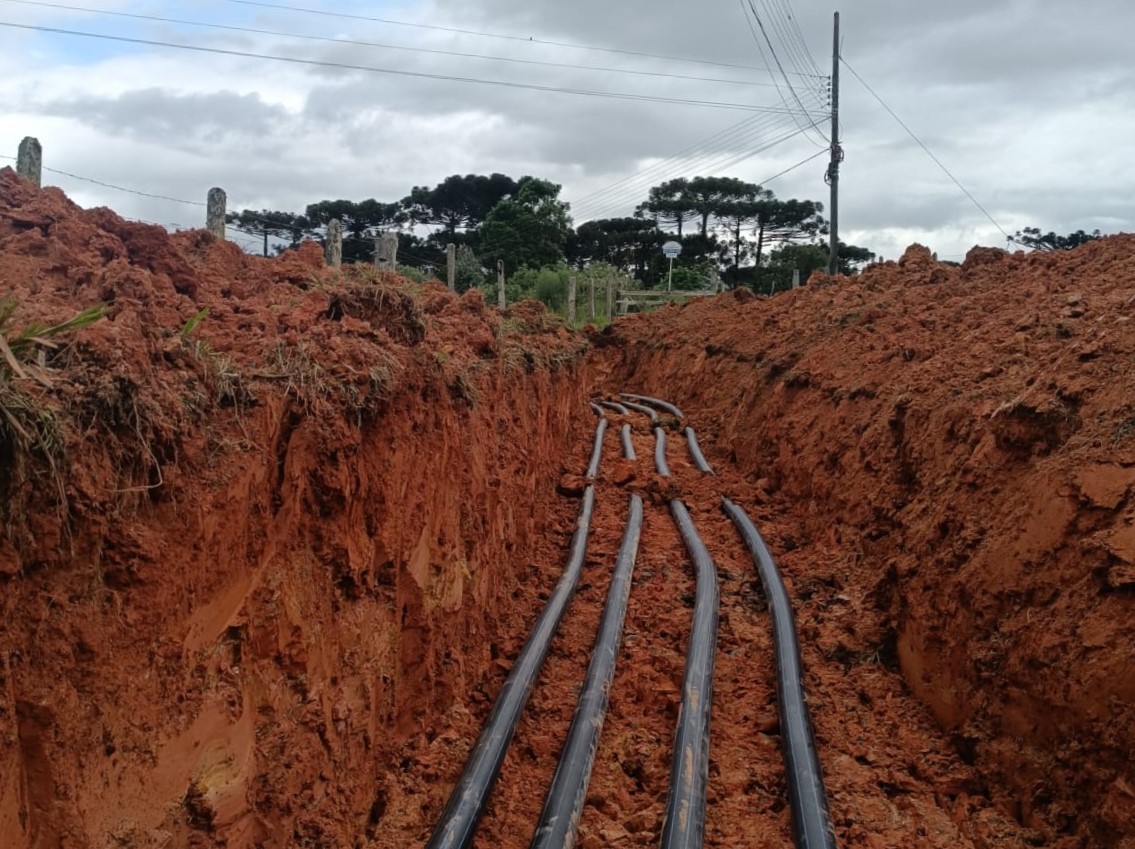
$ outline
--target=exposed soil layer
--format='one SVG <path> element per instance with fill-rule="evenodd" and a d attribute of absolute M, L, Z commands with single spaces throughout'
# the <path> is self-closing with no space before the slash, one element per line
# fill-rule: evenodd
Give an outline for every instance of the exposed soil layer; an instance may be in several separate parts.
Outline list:
<path fill-rule="evenodd" d="M 170 236 L 160 228 L 125 222 L 106 210 L 81 211 L 55 190 L 36 191 L 0 170 L 0 292 L 18 299 L 14 327 L 62 321 L 95 302 L 109 305 L 109 317 L 68 337 L 66 346 L 0 375 L 0 740 L 0 845 L 11 847 L 357 846 L 373 837 L 387 805 L 383 789 L 403 744 L 479 686 L 515 636 L 511 623 L 534 549 L 559 520 L 552 494 L 586 400 L 579 339 L 529 303 L 502 314 L 486 310 L 478 292 L 463 297 L 359 268 L 330 273 L 314 245 L 272 261 L 253 258 L 200 232 Z"/>
<path fill-rule="evenodd" d="M 684 405 L 717 475 L 698 474 L 671 419 L 668 480 L 653 472 L 653 439 L 644 416 L 630 414 L 638 461 L 620 461 L 618 427 L 609 429 L 584 577 L 518 729 L 476 847 L 526 847 L 573 713 L 623 529 L 629 491 L 645 497 L 644 529 L 611 701 L 580 831 L 583 848 L 658 845 L 693 599 L 693 570 L 665 505 L 676 496 L 687 504 L 720 569 L 721 600 L 706 836 L 708 847 L 786 846 L 790 841 L 768 617 L 753 565 L 719 503 L 724 493 L 751 512 L 779 560 L 797 611 L 811 708 L 841 847 L 1132 847 L 1135 842 L 1135 610 L 1135 238 L 1111 238 L 1067 254 L 1024 257 L 977 250 L 960 270 L 937 264 L 921 249 L 852 281 L 823 279 L 772 300 L 730 295 L 623 321 L 588 341 L 528 302 L 499 314 L 473 292 L 462 297 L 362 268 L 328 271 L 315 245 L 265 261 L 199 232 L 179 234 L 73 206 L 56 190 L 36 191 L 0 169 L 0 294 L 16 297 L 13 327 L 62 321 L 98 302 L 109 316 L 12 365 L 0 351 L 0 840 L 5 849 L 407 847 L 424 845 L 509 668 L 564 564 L 595 421 L 587 404 L 595 385 L 659 395 Z"/>
<path fill-rule="evenodd" d="M 1065 847 L 1132 846 L 1135 829 L 1135 512 L 1135 238 L 1115 236 L 1068 253 L 1027 255 L 975 249 L 961 268 L 937 264 L 926 250 L 912 247 L 901 262 L 876 266 L 855 280 L 814 278 L 808 287 L 770 300 L 730 295 L 619 322 L 600 340 L 610 348 L 614 385 L 667 397 L 688 408 L 705 447 L 753 482 L 781 544 L 774 545 L 793 587 L 811 677 L 825 665 L 842 662 L 857 681 L 872 680 L 896 664 L 913 693 L 932 710 L 960 757 L 978 769 L 944 793 L 960 811 L 987 798 L 1026 827 L 1030 843 Z M 924 761 L 884 779 L 873 748 L 831 763 L 840 739 L 893 721 L 890 749 L 916 733 L 886 707 L 898 697 L 867 693 L 855 724 L 831 725 L 838 712 L 820 674 L 814 700 L 831 785 L 858 769 L 893 788 L 887 804 L 906 804 L 908 777 L 923 774 Z"/>
<path fill-rule="evenodd" d="M 708 478 L 693 467 L 680 431 L 670 432 L 667 455 L 672 478 L 660 478 L 653 470 L 654 439 L 644 417 L 632 415 L 637 463 L 618 462 L 617 428 L 611 428 L 597 484 L 597 510 L 588 560 L 590 577 L 570 609 L 523 720 L 475 845 L 508 849 L 527 848 L 560 751 L 594 640 L 598 615 L 626 519 L 627 491 L 640 492 L 647 504 L 623 645 L 579 834 L 580 847 L 656 847 L 665 811 L 670 762 L 694 598 L 692 566 L 668 511 L 668 500 L 677 496 L 686 503 L 718 566 L 721 589 L 721 615 L 716 666 L 705 845 L 713 847 L 787 846 L 792 843 L 776 711 L 775 670 L 768 616 L 752 561 L 719 504 L 723 493 L 741 502 L 761 524 L 772 547 L 792 550 L 797 530 L 759 489 L 729 469 L 726 457 L 711 456 L 717 475 Z M 807 629 L 805 649 L 809 692 L 840 846 L 852 847 L 1026 847 L 1043 841 L 998 807 L 978 772 L 959 757 L 928 711 L 906 688 L 892 655 L 826 651 L 820 647 L 860 638 L 878 644 L 884 624 L 865 592 L 837 578 L 835 547 L 824 542 L 800 557 L 788 556 L 786 572 L 813 571 L 807 579 L 788 579 Z M 492 702 L 474 697 L 472 711 L 455 705 L 442 736 L 423 733 L 406 749 L 397 793 L 378 846 L 424 846 Z M 559 571 L 572 518 L 565 517 L 557 551 L 549 553 L 541 588 L 550 587 Z M 584 466 L 591 442 L 584 435 L 572 453 L 579 467 Z M 536 593 L 526 627 L 530 627 L 541 594 Z"/>

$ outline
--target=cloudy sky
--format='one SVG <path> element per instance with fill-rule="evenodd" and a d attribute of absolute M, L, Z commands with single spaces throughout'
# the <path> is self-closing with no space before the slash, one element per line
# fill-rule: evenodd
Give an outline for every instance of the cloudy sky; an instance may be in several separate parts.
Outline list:
<path fill-rule="evenodd" d="M 307 12 L 225 0 L 69 0 L 67 8 L 0 0 L 0 22 L 382 69 L 400 74 L 268 60 L 0 26 L 0 66 L 6 90 L 0 121 L 0 155 L 13 157 L 22 136 L 35 135 L 44 144 L 45 166 L 107 183 L 200 203 L 211 185 L 224 186 L 232 207 L 301 210 L 309 202 L 329 198 L 397 200 L 414 185 L 432 185 L 454 172 L 533 174 L 560 182 L 578 220 L 631 213 L 651 185 L 680 175 L 727 174 L 766 184 L 781 196 L 825 200 L 825 80 L 809 75 L 830 70 L 832 3 L 827 0 L 753 0 L 786 75 L 756 69 L 778 64 L 760 51 L 741 1 L 571 0 L 275 0 Z M 1135 7 L 1129 0 L 1096 0 L 1074 7 L 1051 0 L 860 0 L 843 8 L 843 55 L 1008 232 L 1032 225 L 1058 230 L 1133 230 L 1135 175 L 1128 152 L 1135 123 L 1135 64 L 1130 60 Z M 1006 239 L 845 69 L 843 91 L 843 237 L 892 259 L 916 240 L 953 259 L 977 243 L 1004 246 Z M 127 217 L 196 227 L 204 219 L 201 207 L 130 194 L 51 172 L 44 177 L 85 206 L 108 205 Z M 106 12 L 177 19 L 180 23 L 111 15 Z M 448 29 L 394 25 L 352 15 Z M 767 183 L 812 155 L 817 158 Z"/>

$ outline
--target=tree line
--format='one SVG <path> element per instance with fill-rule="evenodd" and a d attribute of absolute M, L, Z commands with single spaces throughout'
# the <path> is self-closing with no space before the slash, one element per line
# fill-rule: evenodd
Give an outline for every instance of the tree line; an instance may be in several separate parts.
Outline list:
<path fill-rule="evenodd" d="M 633 216 L 593 220 L 574 226 L 559 185 L 530 175 L 517 179 L 496 172 L 490 175 L 452 175 L 433 187 L 417 186 L 398 202 L 326 200 L 308 205 L 302 214 L 275 210 L 245 210 L 228 215 L 229 222 L 241 231 L 270 239 L 278 252 L 310 239 L 324 241 L 330 220 L 342 221 L 344 262 L 368 262 L 373 260 L 375 235 L 398 233 L 400 257 L 410 265 L 445 269 L 447 243 L 459 247 L 458 289 L 495 284 L 495 264 L 502 261 L 509 278 L 523 271 L 535 279 L 540 271 L 581 270 L 599 266 L 633 277 L 642 287 L 665 285 L 668 267 L 661 245 L 673 239 L 684 246 L 674 271 L 674 288 L 702 289 L 718 274 L 727 287 L 748 286 L 765 293 L 789 287 L 795 270 L 803 279 L 828 265 L 827 227 L 821 202 L 780 198 L 761 186 L 730 177 L 696 177 L 671 180 L 651 188 Z M 875 257 L 869 249 L 842 245 L 841 270 L 848 274 Z"/>

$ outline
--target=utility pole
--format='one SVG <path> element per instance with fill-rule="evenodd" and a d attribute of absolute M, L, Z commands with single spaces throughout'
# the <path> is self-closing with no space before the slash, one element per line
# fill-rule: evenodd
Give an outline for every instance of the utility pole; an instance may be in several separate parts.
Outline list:
<path fill-rule="evenodd" d="M 840 59 L 840 12 L 835 12 L 834 17 L 833 62 L 831 99 L 831 158 L 827 178 L 831 190 L 830 211 L 830 253 L 828 274 L 833 275 L 838 274 L 839 264 L 838 248 L 839 244 L 839 179 L 840 165 L 843 159 L 843 151 L 840 145 L 839 134 Z"/>

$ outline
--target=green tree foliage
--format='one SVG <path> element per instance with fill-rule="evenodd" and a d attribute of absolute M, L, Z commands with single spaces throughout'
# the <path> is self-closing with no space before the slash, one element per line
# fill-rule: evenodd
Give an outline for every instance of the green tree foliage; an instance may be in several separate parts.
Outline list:
<path fill-rule="evenodd" d="M 452 175 L 433 188 L 415 187 L 401 203 L 401 207 L 412 223 L 439 227 L 451 242 L 459 232 L 476 229 L 486 220 L 491 210 L 505 198 L 516 194 L 519 189 L 518 183 L 506 175 L 495 173 L 491 175 Z"/>
<path fill-rule="evenodd" d="M 1043 235 L 1039 228 L 1027 228 L 1016 233 L 1014 241 L 1019 244 L 1040 251 L 1070 250 L 1092 241 L 1102 238 L 1101 231 L 1097 229 L 1090 233 L 1080 230 L 1065 236 L 1058 235 L 1053 231 Z"/>
<path fill-rule="evenodd" d="M 481 229 L 481 255 L 492 268 L 499 259 L 505 263 L 506 273 L 511 274 L 524 267 L 537 268 L 552 266 L 563 261 L 569 232 L 571 228 L 567 204 L 559 199 L 560 185 L 532 177 L 524 177 L 519 182 L 519 187 L 515 195 L 501 200 L 489 213 Z"/>
<path fill-rule="evenodd" d="M 651 219 L 640 217 L 628 217 L 585 222 L 571 234 L 567 246 L 567 257 L 570 263 L 582 268 L 596 262 L 604 262 L 629 273 L 642 274 L 667 238 Z"/>
<path fill-rule="evenodd" d="M 242 232 L 264 239 L 264 254 L 268 255 L 270 242 L 285 241 L 289 247 L 295 247 L 308 236 L 312 226 L 311 221 L 304 215 L 268 210 L 245 210 L 239 212 L 227 213 L 225 222 Z"/>
<path fill-rule="evenodd" d="M 374 239 L 379 234 L 404 227 L 409 219 L 399 203 L 384 203 L 371 198 L 360 202 L 345 200 L 327 200 L 309 205 L 305 211 L 305 216 L 311 227 L 311 234 L 322 238 L 331 219 L 339 219 L 343 227 L 343 259 L 348 262 L 368 262 L 374 260 Z M 410 244 L 403 244 L 400 235 L 400 251 L 412 249 Z"/>
<path fill-rule="evenodd" d="M 690 193 L 690 182 L 686 177 L 668 181 L 650 189 L 647 201 L 639 207 L 639 212 L 652 217 L 656 226 L 675 229 L 679 237 L 683 235 L 684 225 L 687 221 L 696 220 L 697 214 L 693 208 Z"/>
<path fill-rule="evenodd" d="M 771 252 L 767 262 L 760 272 L 760 291 L 772 294 L 792 288 L 793 271 L 799 270 L 801 283 L 805 284 L 813 273 L 828 271 L 830 252 L 827 243 L 815 243 L 799 244 L 787 243 L 776 248 Z M 869 249 L 839 242 L 839 270 L 841 274 L 856 275 L 861 266 L 874 260 L 877 256 Z"/>
<path fill-rule="evenodd" d="M 700 222 L 700 232 L 703 237 L 708 236 L 710 220 L 720 217 L 729 204 L 736 202 L 750 194 L 753 188 L 752 184 L 730 177 L 695 177 L 688 182 L 684 197 L 687 201 L 689 210 L 696 214 Z"/>

